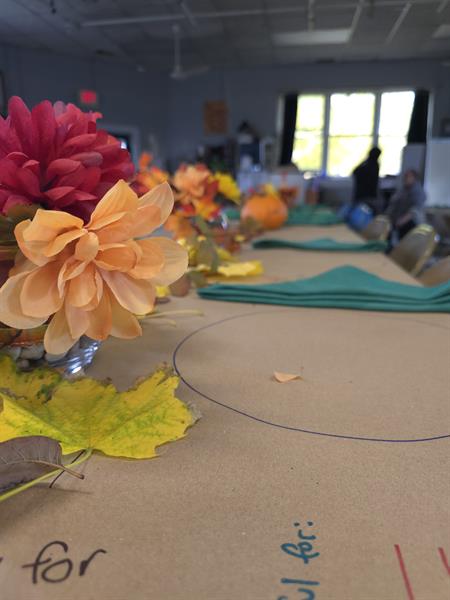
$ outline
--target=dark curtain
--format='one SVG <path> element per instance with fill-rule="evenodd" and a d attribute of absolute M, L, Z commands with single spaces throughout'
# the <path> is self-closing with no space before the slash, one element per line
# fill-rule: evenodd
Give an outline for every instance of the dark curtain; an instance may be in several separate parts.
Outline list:
<path fill-rule="evenodd" d="M 428 118 L 429 92 L 428 90 L 420 89 L 415 91 L 415 96 L 408 135 L 407 140 L 408 144 L 419 143 L 421 144 L 426 143 Z"/>
<path fill-rule="evenodd" d="M 296 123 L 297 111 L 297 94 L 291 93 L 293 94 L 287 94 L 284 98 L 284 108 L 283 127 L 280 158 L 280 165 L 287 165 L 291 163 Z"/>

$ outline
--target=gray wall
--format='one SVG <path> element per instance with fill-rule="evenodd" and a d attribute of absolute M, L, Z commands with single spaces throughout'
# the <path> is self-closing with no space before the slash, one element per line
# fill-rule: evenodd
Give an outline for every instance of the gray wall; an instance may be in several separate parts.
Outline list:
<path fill-rule="evenodd" d="M 76 102 L 78 90 L 84 87 L 97 89 L 100 97 L 100 111 L 104 114 L 104 123 L 135 127 L 139 131 L 143 148 L 148 146 L 149 135 L 153 134 L 159 142 L 161 159 L 170 158 L 173 165 L 181 160 L 193 158 L 198 144 L 214 144 L 223 141 L 222 136 L 205 136 L 203 132 L 203 103 L 207 100 L 225 99 L 229 109 L 229 132 L 234 133 L 241 120 L 249 120 L 263 134 L 275 134 L 278 100 L 284 92 L 379 87 L 426 87 L 434 93 L 434 104 L 432 126 L 434 135 L 438 135 L 442 118 L 450 115 L 450 70 L 437 61 L 415 61 L 365 62 L 277 67 L 256 67 L 252 69 L 216 70 L 180 82 L 170 80 L 166 74 L 136 72 L 134 65 L 126 65 L 104 60 L 93 61 L 9 46 L 0 46 L 0 69 L 5 74 L 7 95 L 20 94 L 31 106 L 43 99 L 72 101 Z"/>
<path fill-rule="evenodd" d="M 441 119 L 446 116 L 450 118 L 450 68 L 442 66 L 438 61 L 417 61 L 361 62 L 334 64 L 305 65 L 271 68 L 260 68 L 220 71 L 214 71 L 180 82 L 170 81 L 168 141 L 169 155 L 177 160 L 194 156 L 196 147 L 200 143 L 212 144 L 220 142 L 223 138 L 203 135 L 202 110 L 204 100 L 226 99 L 229 110 L 229 132 L 234 133 L 241 120 L 248 120 L 258 129 L 261 135 L 274 134 L 276 130 L 278 99 L 284 92 L 335 89 L 348 90 L 354 88 L 400 87 L 413 88 L 424 87 L 433 91 L 432 124 L 432 135 L 439 135 Z"/>
<path fill-rule="evenodd" d="M 165 154 L 164 142 L 166 141 L 168 78 L 163 74 L 138 73 L 134 65 L 119 64 L 108 60 L 91 61 L 52 53 L 8 46 L 0 46 L 0 69 L 4 74 L 7 96 L 20 95 L 31 107 L 43 99 L 58 100 L 76 103 L 78 90 L 85 88 L 95 89 L 99 94 L 100 103 L 99 111 L 103 113 L 103 121 L 108 124 L 137 128 L 143 146 L 147 146 L 148 135 L 152 134 L 156 136 L 161 145 L 161 154 Z"/>

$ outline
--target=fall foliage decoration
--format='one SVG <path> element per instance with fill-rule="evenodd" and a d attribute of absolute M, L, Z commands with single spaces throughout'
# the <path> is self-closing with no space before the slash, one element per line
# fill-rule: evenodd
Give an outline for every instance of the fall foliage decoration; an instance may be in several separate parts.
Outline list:
<path fill-rule="evenodd" d="M 15 227 L 15 235 L 21 252 L 9 277 L 0 290 L 0 320 L 12 328 L 25 329 L 37 327 L 50 320 L 44 338 L 45 349 L 52 354 L 65 353 L 83 334 L 95 340 L 103 340 L 110 335 L 127 339 L 135 337 L 142 333 L 136 314 L 150 313 L 154 305 L 157 285 L 168 285 L 178 279 L 186 270 L 188 261 L 186 251 L 177 243 L 164 237 L 137 239 L 149 234 L 164 223 L 173 208 L 173 194 L 166 182 L 139 198 L 124 181 L 120 181 L 100 200 L 86 225 L 80 218 L 63 211 L 38 210 L 33 218 L 22 221 Z"/>
<path fill-rule="evenodd" d="M 37 482 L 43 479 L 39 476 L 41 467 L 31 466 L 37 464 L 64 469 L 68 469 L 61 461 L 61 456 L 85 450 L 84 460 L 95 451 L 111 456 L 141 459 L 154 457 L 159 445 L 182 438 L 199 417 L 188 406 L 175 397 L 175 393 L 179 380 L 170 369 L 161 367 L 127 391 L 119 392 L 110 382 L 101 382 L 88 378 L 68 380 L 52 369 L 39 368 L 29 373 L 22 373 L 10 358 L 3 355 L 0 359 L 0 377 L 2 384 L 0 395 L 0 442 L 15 441 L 6 447 L 0 444 L 0 463 L 5 465 L 3 476 L 3 488 L 7 490 L 17 484 L 25 483 L 24 488 L 30 487 L 29 480 Z M 9 470 L 10 463 L 19 461 L 16 454 L 21 452 L 21 437 L 28 448 L 21 463 L 20 470 L 12 474 Z M 43 436 L 55 441 L 30 440 L 30 436 Z"/>

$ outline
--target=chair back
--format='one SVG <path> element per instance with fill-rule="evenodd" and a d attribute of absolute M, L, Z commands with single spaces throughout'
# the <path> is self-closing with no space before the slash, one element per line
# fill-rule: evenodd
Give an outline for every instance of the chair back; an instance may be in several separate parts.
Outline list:
<path fill-rule="evenodd" d="M 360 231 L 366 228 L 373 218 L 373 214 L 369 206 L 364 203 L 359 203 L 351 209 L 346 218 L 346 220 L 350 227 L 357 231 Z"/>
<path fill-rule="evenodd" d="M 390 220 L 387 216 L 383 215 L 378 215 L 362 230 L 361 235 L 367 240 L 386 241 L 388 237 L 391 226 Z"/>
<path fill-rule="evenodd" d="M 427 269 L 420 275 L 419 279 L 422 284 L 426 286 L 433 286 L 441 284 L 450 281 L 450 256 L 448 256 L 439 260 L 433 265 Z"/>
<path fill-rule="evenodd" d="M 432 226 L 427 224 L 423 224 L 416 227 L 409 232 L 389 254 L 390 258 L 405 270 L 414 276 L 418 274 L 432 254 L 439 240 L 439 237 Z"/>

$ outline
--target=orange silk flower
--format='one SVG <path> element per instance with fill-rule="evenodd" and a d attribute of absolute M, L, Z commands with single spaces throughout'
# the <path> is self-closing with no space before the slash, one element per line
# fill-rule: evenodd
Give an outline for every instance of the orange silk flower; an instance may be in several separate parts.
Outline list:
<path fill-rule="evenodd" d="M 199 215 L 206 219 L 214 218 L 220 212 L 220 206 L 216 204 L 214 200 L 218 190 L 218 181 L 216 181 L 207 167 L 203 164 L 189 165 L 182 164 L 174 174 L 172 182 L 177 191 L 175 192 L 176 199 L 184 208 L 187 216 L 194 215 Z"/>
<path fill-rule="evenodd" d="M 29 329 L 43 324 L 53 315 L 45 334 L 44 343 L 47 352 L 54 354 L 65 353 L 83 334 L 97 340 L 104 340 L 110 335 L 127 339 L 141 335 L 142 331 L 135 315 L 148 313 L 154 306 L 156 285 L 167 285 L 177 280 L 186 271 L 188 262 L 187 252 L 178 243 L 163 237 L 136 239 L 148 235 L 165 222 L 173 209 L 173 195 L 169 185 L 165 182 L 139 198 L 122 179 L 110 189 L 97 205 L 87 225 L 81 219 L 63 211 L 38 210 L 33 219 L 20 222 L 14 230 L 21 254 L 8 279 L 0 290 L 0 321 L 16 329 Z"/>
<path fill-rule="evenodd" d="M 207 189 L 207 184 L 211 175 L 210 171 L 203 165 L 187 165 L 183 164 L 178 168 L 173 177 L 173 185 L 178 189 L 177 198 L 181 203 L 190 202 L 194 199 L 199 199 L 206 195 Z"/>

